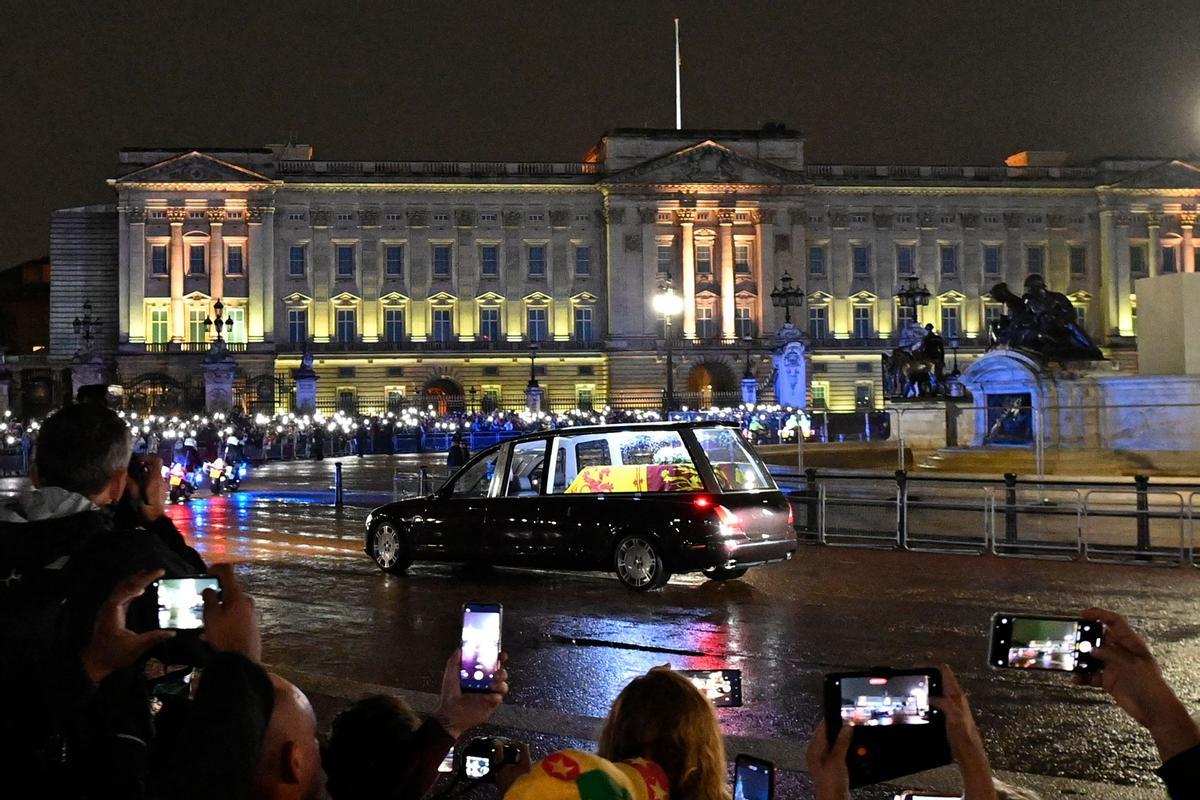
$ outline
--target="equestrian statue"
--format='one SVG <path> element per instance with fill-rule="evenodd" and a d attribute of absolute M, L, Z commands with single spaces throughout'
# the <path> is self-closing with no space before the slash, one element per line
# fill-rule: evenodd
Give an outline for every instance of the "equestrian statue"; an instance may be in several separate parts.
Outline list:
<path fill-rule="evenodd" d="M 1075 308 L 1064 294 L 1048 290 L 1044 278 L 1039 274 L 1030 274 L 1024 282 L 1024 294 L 1018 297 L 1003 282 L 995 285 L 990 292 L 992 299 L 1005 303 L 1008 313 L 992 324 L 990 330 L 991 348 L 1000 345 L 1027 352 L 1044 360 L 1055 360 L 1061 363 L 1069 361 L 1103 360 L 1104 356 L 1093 340 L 1078 324 Z"/>

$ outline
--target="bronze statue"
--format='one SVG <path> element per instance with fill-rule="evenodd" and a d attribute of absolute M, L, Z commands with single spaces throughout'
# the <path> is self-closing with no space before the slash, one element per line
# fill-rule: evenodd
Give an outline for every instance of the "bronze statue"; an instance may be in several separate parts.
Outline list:
<path fill-rule="evenodd" d="M 923 328 L 915 321 L 899 332 L 899 344 L 891 353 L 882 356 L 884 392 L 890 399 L 909 399 L 935 396 L 942 393 L 945 383 L 944 340 L 934 329 L 932 324 L 928 324 Z"/>
<path fill-rule="evenodd" d="M 1005 304 L 1009 313 L 993 324 L 990 334 L 992 343 L 1030 352 L 1043 358 L 1061 361 L 1080 360 L 1102 360 L 1104 356 L 1089 335 L 1079 327 L 1074 307 L 1064 294 L 1048 290 L 1044 278 L 1038 274 L 1030 274 L 1024 282 L 1025 293 L 1019 297 L 1009 290 L 1006 283 L 998 283 L 990 291 L 991 297 Z"/>

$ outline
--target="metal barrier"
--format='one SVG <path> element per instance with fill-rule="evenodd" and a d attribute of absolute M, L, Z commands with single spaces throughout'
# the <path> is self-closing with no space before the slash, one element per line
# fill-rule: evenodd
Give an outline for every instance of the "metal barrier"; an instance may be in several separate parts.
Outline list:
<path fill-rule="evenodd" d="M 1200 534 L 1197 530 L 1197 523 L 1198 511 L 1197 500 L 1200 496 L 1200 492 L 1191 492 L 1188 497 L 1189 561 L 1193 567 L 1200 568 Z"/>
<path fill-rule="evenodd" d="M 845 547 L 868 547 L 889 549 L 901 546 L 901 532 L 903 528 L 903 488 L 892 483 L 890 491 L 861 492 L 855 493 L 840 489 L 831 494 L 826 484 L 822 482 L 819 486 L 820 506 L 820 532 L 818 540 L 821 544 Z M 836 518 L 845 522 L 831 524 L 831 509 L 835 510 Z"/>
<path fill-rule="evenodd" d="M 907 481 L 904 492 L 901 540 L 905 549 L 910 551 L 981 555 L 987 552 L 991 533 L 992 516 L 991 511 L 992 494 L 989 488 L 968 482 L 920 486 L 914 481 Z M 940 499 L 926 499 L 926 492 Z"/>
<path fill-rule="evenodd" d="M 407 467 L 395 468 L 393 475 L 393 501 L 412 497 L 424 497 L 430 495 L 439 488 L 449 476 L 445 469 L 420 466 L 415 468 Z"/>
<path fill-rule="evenodd" d="M 1092 490 L 1084 493 L 1084 556 L 1088 561 L 1156 566 L 1177 566 L 1189 562 L 1188 515 L 1184 497 L 1178 492 L 1148 489 L 1148 481 L 1139 475 L 1135 490 L 1123 489 Z"/>
<path fill-rule="evenodd" d="M 1002 494 L 997 495 L 993 489 L 991 553 L 1000 556 L 1061 560 L 1075 560 L 1082 554 L 1082 503 L 1079 491 L 1073 488 L 1043 485 L 1031 487 L 1018 487 L 1015 475 L 1006 475 Z"/>

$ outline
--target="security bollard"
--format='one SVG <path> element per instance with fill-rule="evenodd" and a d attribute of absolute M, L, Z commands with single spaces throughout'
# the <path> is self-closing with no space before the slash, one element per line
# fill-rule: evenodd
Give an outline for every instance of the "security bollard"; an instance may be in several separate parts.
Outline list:
<path fill-rule="evenodd" d="M 896 470 L 894 474 L 896 479 L 898 495 L 897 534 L 897 540 L 900 547 L 902 548 L 906 547 L 907 529 L 906 515 L 907 509 L 907 476 L 905 470 Z"/>
<path fill-rule="evenodd" d="M 1151 550 L 1149 505 L 1148 496 L 1149 476 L 1143 475 L 1135 475 L 1134 479 L 1136 491 L 1136 507 L 1137 511 L 1136 530 L 1136 536 L 1137 540 L 1136 547 L 1138 551 L 1147 551 Z"/>
<path fill-rule="evenodd" d="M 430 484 L 428 470 L 426 466 L 422 465 L 419 469 L 419 478 L 418 495 L 422 497 L 427 496 L 430 492 L 429 488 Z"/>
<path fill-rule="evenodd" d="M 1016 509 L 1017 501 L 1017 475 L 1013 473 L 1004 473 L 1005 487 L 1005 542 L 1017 542 L 1018 536 L 1017 513 Z"/>
<path fill-rule="evenodd" d="M 338 462 L 335 466 L 334 486 L 335 492 L 335 507 L 339 509 L 343 508 L 344 504 L 342 473 L 342 463 Z"/>

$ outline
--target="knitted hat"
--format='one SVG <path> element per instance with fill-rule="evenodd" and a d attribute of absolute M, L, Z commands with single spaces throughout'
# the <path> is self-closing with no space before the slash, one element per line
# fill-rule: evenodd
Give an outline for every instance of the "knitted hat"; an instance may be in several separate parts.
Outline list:
<path fill-rule="evenodd" d="M 616 764 L 592 754 L 576 750 L 564 750 L 552 754 L 535 764 L 531 770 L 516 781 L 505 795 L 505 800 L 668 800 L 666 776 L 657 765 L 642 759 Z"/>

